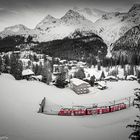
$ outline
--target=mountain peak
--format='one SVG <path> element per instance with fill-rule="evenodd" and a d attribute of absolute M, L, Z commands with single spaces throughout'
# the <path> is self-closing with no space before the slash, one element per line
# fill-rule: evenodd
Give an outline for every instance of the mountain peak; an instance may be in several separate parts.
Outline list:
<path fill-rule="evenodd" d="M 56 18 L 48 14 L 44 19 L 49 19 L 49 20 L 53 19 L 57 19 Z"/>
<path fill-rule="evenodd" d="M 10 31 L 17 32 L 21 30 L 29 30 L 25 25 L 21 24 L 18 24 L 13 26 L 7 27 L 3 30 L 6 31 Z"/>
<path fill-rule="evenodd" d="M 58 19 L 57 19 L 54 17 L 50 15 L 47 15 L 41 22 L 36 25 L 35 29 L 40 29 L 38 30 L 43 29 L 43 30 L 46 29 L 48 27 L 53 26 L 51 25 L 56 23 Z"/>
<path fill-rule="evenodd" d="M 134 4 L 129 11 L 129 13 L 135 11 L 140 10 L 140 4 L 136 3 L 138 4 Z"/>
<path fill-rule="evenodd" d="M 56 18 L 50 15 L 48 15 L 39 23 L 42 23 L 53 22 L 57 20 Z"/>
<path fill-rule="evenodd" d="M 65 20 L 73 18 L 79 19 L 77 18 L 85 19 L 85 17 L 79 14 L 77 11 L 71 9 L 60 19 L 67 19 Z"/>

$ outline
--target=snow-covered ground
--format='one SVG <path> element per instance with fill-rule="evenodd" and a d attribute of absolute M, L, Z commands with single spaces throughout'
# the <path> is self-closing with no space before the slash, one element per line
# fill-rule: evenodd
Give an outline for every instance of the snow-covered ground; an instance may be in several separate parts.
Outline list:
<path fill-rule="evenodd" d="M 91 92 L 85 95 L 78 95 L 68 88 L 64 89 L 59 89 L 55 87 L 44 84 L 40 82 L 34 81 L 24 81 L 26 80 L 17 81 L 10 75 L 6 74 L 2 74 L 0 77 L 0 136 L 5 136 L 9 138 L 9 140 L 79 140 L 77 139 L 84 140 L 127 140 L 131 130 L 125 127 L 128 124 L 132 124 L 135 117 L 138 113 L 136 109 L 132 107 L 121 111 L 100 115 L 93 116 L 89 116 L 77 117 L 79 116 L 72 117 L 48 115 L 41 114 L 37 113 L 39 108 L 39 104 L 44 97 L 50 101 L 56 104 L 62 104 L 66 105 L 75 104 L 86 104 L 110 101 L 133 95 L 133 89 L 140 86 L 136 81 L 129 81 L 109 82 L 107 83 L 108 89 L 102 91 L 96 88 L 90 88 Z"/>

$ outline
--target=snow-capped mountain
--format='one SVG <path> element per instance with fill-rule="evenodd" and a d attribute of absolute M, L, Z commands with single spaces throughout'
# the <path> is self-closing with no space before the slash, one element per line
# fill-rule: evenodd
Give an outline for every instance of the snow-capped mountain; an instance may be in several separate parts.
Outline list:
<path fill-rule="evenodd" d="M 137 54 L 138 52 L 139 54 L 140 49 L 139 45 L 140 47 L 140 23 L 139 25 L 134 27 L 129 30 L 121 37 L 113 44 L 113 50 L 111 51 L 115 52 L 119 52 L 120 54 L 120 52 L 124 54 L 125 53 L 133 53 L 133 52 Z"/>
<path fill-rule="evenodd" d="M 30 35 L 34 37 L 34 40 L 36 40 L 40 42 L 44 42 L 52 40 L 62 39 L 66 37 L 70 37 L 75 31 L 85 32 L 89 33 L 93 33 L 97 34 L 102 37 L 106 44 L 109 46 L 122 36 L 130 29 L 135 26 L 137 26 L 140 22 L 140 4 L 134 4 L 130 10 L 126 13 L 115 12 L 109 13 L 96 9 L 85 8 L 83 9 L 77 8 L 73 8 L 73 10 L 69 10 L 64 16 L 59 19 L 55 18 L 50 15 L 46 16 L 40 23 L 39 22 L 35 28 L 36 29 L 30 29 L 21 24 L 5 28 L 5 30 L 0 33 L 0 36 L 3 37 L 10 35 L 22 35 L 26 36 Z M 96 20 L 97 19 L 98 19 L 95 23 L 91 22 Z"/>
<path fill-rule="evenodd" d="M 62 39 L 68 36 L 74 32 L 76 31 L 74 30 L 93 32 L 94 29 L 93 22 L 87 19 L 82 15 L 78 13 L 79 12 L 73 10 L 69 10 L 64 16 L 59 19 L 57 19 L 51 16 L 52 15 L 47 15 L 40 23 L 39 22 L 35 28 L 36 29 L 30 29 L 25 26 L 21 24 L 5 28 L 0 34 L 1 37 L 11 36 L 16 35 L 29 36 L 29 35 L 34 37 L 34 40 L 41 42 L 43 41 L 44 42 L 58 39 Z"/>
<path fill-rule="evenodd" d="M 134 4 L 130 10 L 126 13 L 122 13 L 116 12 L 112 13 L 108 13 L 102 16 L 102 18 L 101 18 L 94 23 L 94 26 L 99 36 L 100 35 L 108 45 L 109 46 L 126 33 L 128 30 L 137 25 L 140 23 L 140 4 Z"/>
<path fill-rule="evenodd" d="M 94 8 L 95 9 L 86 8 L 82 8 L 84 9 L 77 7 L 75 7 L 72 9 L 76 11 L 85 17 L 90 20 L 94 23 L 96 21 L 100 18 L 103 17 L 101 16 L 107 13 L 107 12 Z"/>
<path fill-rule="evenodd" d="M 36 34 L 36 32 L 34 30 L 30 29 L 25 26 L 21 24 L 19 24 L 17 25 L 8 27 L 4 29 L 5 30 L 1 32 L 0 35 L 2 38 L 6 37 L 7 36 L 20 35 L 25 36 L 29 36 L 30 35 L 35 36 Z"/>
<path fill-rule="evenodd" d="M 48 16 L 41 21 L 36 27 L 35 30 L 40 32 L 39 37 L 38 35 L 38 40 L 41 41 L 48 41 L 58 39 L 62 39 L 68 36 L 76 30 L 85 31 L 93 31 L 94 28 L 93 23 L 93 22 L 85 18 L 84 16 L 73 10 L 69 10 L 64 16 L 59 19 L 57 19 L 51 16 Z"/>
<path fill-rule="evenodd" d="M 52 27 L 56 26 L 56 22 L 59 20 L 50 15 L 48 15 L 39 23 L 38 23 L 35 29 L 43 32 L 44 30 L 44 32 L 51 28 L 54 28 Z"/>

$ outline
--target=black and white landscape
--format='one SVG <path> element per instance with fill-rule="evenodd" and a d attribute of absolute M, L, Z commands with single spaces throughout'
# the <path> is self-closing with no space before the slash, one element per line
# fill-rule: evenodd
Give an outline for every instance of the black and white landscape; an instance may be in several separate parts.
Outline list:
<path fill-rule="evenodd" d="M 137 0 L 126 0 L 122 1 L 108 0 L 100 1 L 92 0 L 74 0 L 70 1 L 66 0 L 6 0 L 8 1 L 0 0 L 0 140 L 92 140 L 128 140 L 130 135 L 133 131 L 126 126 L 133 123 L 140 111 L 134 107 L 135 89 L 140 88 L 140 2 Z"/>

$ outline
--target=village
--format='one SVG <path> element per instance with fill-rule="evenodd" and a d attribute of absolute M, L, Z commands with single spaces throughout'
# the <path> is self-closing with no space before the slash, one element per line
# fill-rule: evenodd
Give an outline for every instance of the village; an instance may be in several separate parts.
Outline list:
<path fill-rule="evenodd" d="M 125 97 L 125 94 L 122 94 L 122 98 L 116 99 L 114 93 L 108 92 L 115 89 L 115 87 L 121 84 L 131 84 L 132 81 L 139 83 L 140 81 L 140 69 L 137 65 L 133 71 L 131 65 L 126 65 L 122 67 L 118 65 L 107 67 L 103 67 L 99 62 L 95 65 L 89 66 L 86 62 L 82 61 L 72 60 L 67 60 L 61 59 L 57 57 L 52 57 L 48 55 L 43 54 L 39 54 L 27 48 L 20 51 L 10 51 L 6 53 L 1 53 L 0 58 L 0 66 L 1 74 L 10 74 L 18 81 L 37 82 L 47 86 L 46 88 L 50 87 L 55 88 L 58 90 L 62 88 L 63 92 L 68 89 L 67 93 L 69 97 L 69 92 L 73 92 L 70 96 L 70 100 L 68 105 L 61 105 L 65 102 L 61 101 L 59 104 L 51 103 L 50 97 L 47 95 L 51 94 L 46 91 L 46 95 L 40 102 L 39 106 L 38 113 L 66 116 L 76 116 L 91 115 L 108 113 L 117 111 L 131 107 L 133 103 L 134 96 L 130 95 Z M 97 100 L 90 102 L 84 97 L 91 97 L 92 100 L 96 94 L 100 97 L 102 93 L 110 95 L 111 93 L 113 98 L 110 101 L 102 99 L 102 102 L 100 98 L 100 102 Z M 72 98 L 76 99 L 78 95 L 80 100 L 81 96 L 87 103 L 82 103 L 75 102 Z M 67 95 L 65 98 L 65 94 L 63 94 L 63 99 L 67 101 Z M 123 87 L 121 87 L 121 93 L 122 93 Z M 57 103 L 57 100 L 53 101 Z"/>
<path fill-rule="evenodd" d="M 89 93 L 89 87 L 93 87 L 94 86 L 99 89 L 103 90 L 107 88 L 107 81 L 111 81 L 126 80 L 131 80 L 129 81 L 138 80 L 139 83 L 139 80 L 140 76 L 139 71 L 139 67 L 137 66 L 134 72 L 134 75 L 130 73 L 130 69 L 131 70 L 129 65 L 125 66 L 125 69 L 120 66 L 106 67 L 98 66 L 93 66 L 89 67 L 85 62 L 74 60 L 61 60 L 60 58 L 56 57 L 54 58 L 44 54 L 38 54 L 28 49 L 27 50 L 10 52 L 0 54 L 1 59 L 1 63 L 0 69 L 1 67 L 1 72 L 8 73 L 10 73 L 11 69 L 10 62 L 11 56 L 12 54 L 18 58 L 18 62 L 20 62 L 22 66 L 20 71 L 18 74 L 20 75 L 20 79 L 24 79 L 28 80 L 33 81 L 33 80 L 43 82 L 51 86 L 57 86 L 55 87 L 61 88 L 70 87 L 75 93 L 80 94 L 84 94 Z"/>

